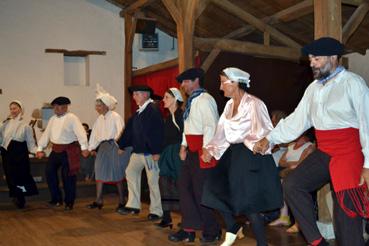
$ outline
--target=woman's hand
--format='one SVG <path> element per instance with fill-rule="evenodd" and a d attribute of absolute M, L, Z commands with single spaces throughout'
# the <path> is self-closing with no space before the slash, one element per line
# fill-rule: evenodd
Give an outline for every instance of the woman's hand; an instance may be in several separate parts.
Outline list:
<path fill-rule="evenodd" d="M 187 152 L 186 147 L 182 145 L 180 149 L 179 156 L 182 161 L 183 161 L 185 160 L 187 156 Z"/>
<path fill-rule="evenodd" d="M 201 159 L 204 161 L 202 162 L 208 163 L 210 162 L 212 157 L 211 155 L 206 148 L 203 148 L 203 152 L 201 156 Z"/>

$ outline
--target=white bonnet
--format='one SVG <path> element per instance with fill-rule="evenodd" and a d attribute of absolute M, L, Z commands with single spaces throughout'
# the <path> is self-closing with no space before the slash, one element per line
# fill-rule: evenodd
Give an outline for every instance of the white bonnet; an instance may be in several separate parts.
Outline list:
<path fill-rule="evenodd" d="M 240 69 L 233 67 L 228 67 L 223 70 L 223 72 L 231 81 L 239 83 L 243 83 L 247 85 L 247 87 L 250 87 L 250 74 Z"/>

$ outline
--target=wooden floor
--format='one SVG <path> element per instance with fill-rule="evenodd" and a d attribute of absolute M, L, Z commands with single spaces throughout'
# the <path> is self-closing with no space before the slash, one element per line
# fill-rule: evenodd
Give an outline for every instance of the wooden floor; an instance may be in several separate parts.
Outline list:
<path fill-rule="evenodd" d="M 79 245 L 97 245 L 150 246 L 183 245 L 183 243 L 171 243 L 166 239 L 171 230 L 157 228 L 153 223 L 145 220 L 148 212 L 147 205 L 144 205 L 143 211 L 138 216 L 130 215 L 123 216 L 118 214 L 114 211 L 117 201 L 115 195 L 110 195 L 105 197 L 105 207 L 101 210 L 90 210 L 85 207 L 92 199 L 78 199 L 74 210 L 69 212 L 64 212 L 63 208 L 48 208 L 45 202 L 36 201 L 28 203 L 27 208 L 23 210 L 18 210 L 10 203 L 4 204 L 0 204 L 0 245 L 12 246 L 27 245 L 38 245 L 42 246 L 53 245 Z M 284 232 L 286 228 L 274 228 L 268 227 L 268 237 L 270 245 L 291 246 L 307 245 L 299 234 L 289 235 Z M 247 246 L 256 245 L 255 241 L 250 234 L 250 228 L 246 228 L 247 236 L 243 239 L 237 241 L 235 245 L 240 246 Z M 179 222 L 180 218 L 178 214 L 174 214 L 174 225 Z M 200 245 L 198 238 L 195 245 Z M 178 229 L 173 227 L 173 231 Z M 197 237 L 201 234 L 197 232 Z M 221 241 L 219 243 L 213 245 L 220 245 Z"/>

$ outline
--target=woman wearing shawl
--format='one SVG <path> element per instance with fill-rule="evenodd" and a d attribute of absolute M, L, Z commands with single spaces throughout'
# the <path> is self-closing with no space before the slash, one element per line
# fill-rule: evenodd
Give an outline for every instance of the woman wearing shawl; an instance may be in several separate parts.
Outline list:
<path fill-rule="evenodd" d="M 12 197 L 15 204 L 18 208 L 25 208 L 25 196 L 30 196 L 38 194 L 38 191 L 36 185 L 30 172 L 30 167 L 29 152 L 35 153 L 37 147 L 36 147 L 34 138 L 32 128 L 25 123 L 22 118 L 23 112 L 22 102 L 15 100 L 9 104 L 10 116 L 4 121 L 0 127 L 0 138 L 2 161 L 7 183 L 9 190 L 9 196 Z"/>
<path fill-rule="evenodd" d="M 165 93 L 163 97 L 164 107 L 168 109 L 170 113 L 164 123 L 164 149 L 160 157 L 159 162 L 160 174 L 159 185 L 161 196 L 163 212 L 162 221 L 156 225 L 163 228 L 168 227 L 172 227 L 171 211 L 175 210 L 179 210 L 179 197 L 176 183 L 179 175 L 179 171 L 182 163 L 178 155 L 182 141 L 183 127 L 183 112 L 181 108 L 183 101 L 181 93 L 177 88 L 169 88 Z"/>

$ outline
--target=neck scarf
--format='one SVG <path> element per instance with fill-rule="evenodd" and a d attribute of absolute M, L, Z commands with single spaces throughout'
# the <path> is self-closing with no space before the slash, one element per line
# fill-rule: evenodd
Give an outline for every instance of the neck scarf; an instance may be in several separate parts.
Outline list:
<path fill-rule="evenodd" d="M 185 109 L 183 115 L 183 119 L 186 120 L 189 116 L 190 111 L 191 107 L 191 104 L 193 99 L 199 96 L 204 92 L 206 92 L 207 91 L 203 88 L 199 88 L 199 89 L 194 90 L 188 99 L 186 103 Z"/>

